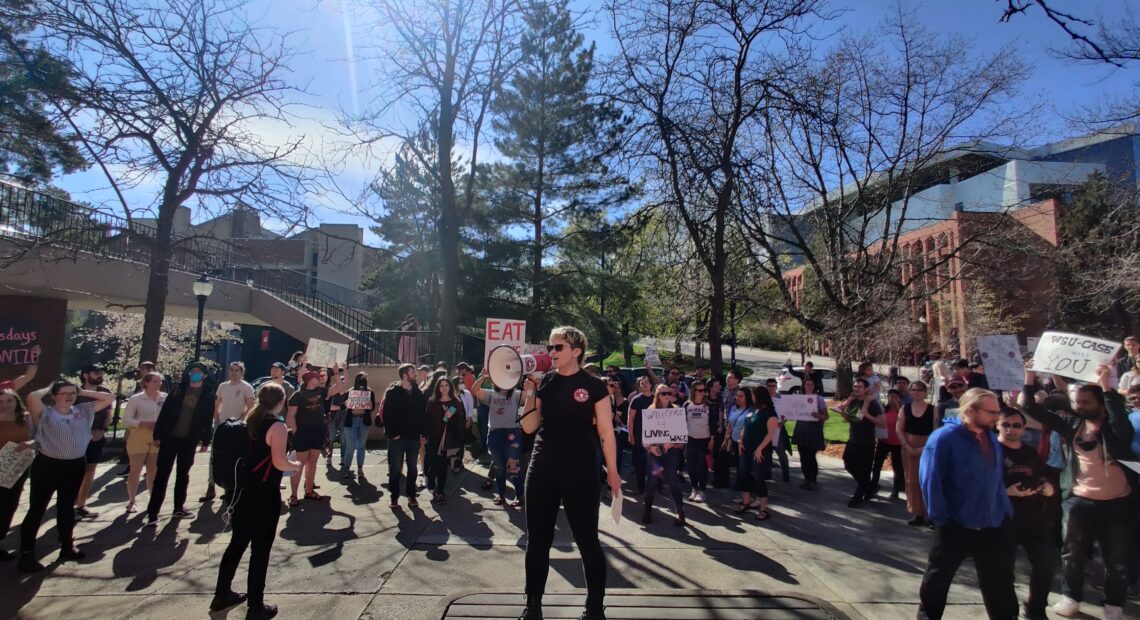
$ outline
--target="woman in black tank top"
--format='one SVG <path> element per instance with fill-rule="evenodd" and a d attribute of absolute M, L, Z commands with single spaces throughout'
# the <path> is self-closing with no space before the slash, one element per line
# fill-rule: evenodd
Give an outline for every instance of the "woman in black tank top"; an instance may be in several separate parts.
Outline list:
<path fill-rule="evenodd" d="M 239 479 L 230 512 L 232 538 L 222 558 L 215 594 L 209 609 L 216 611 L 230 607 L 248 599 L 247 618 L 266 619 L 277 615 L 277 606 L 265 604 L 263 598 L 270 551 L 276 535 L 281 503 L 280 483 L 283 471 L 300 472 L 301 464 L 286 458 L 287 430 L 281 418 L 285 404 L 285 391 L 275 384 L 266 383 L 258 393 L 258 404 L 247 417 L 247 427 L 250 433 L 249 456 L 238 465 L 245 468 Z M 235 593 L 231 588 L 233 579 L 246 548 L 252 546 L 248 579 L 248 595 Z"/>
<path fill-rule="evenodd" d="M 929 436 L 937 426 L 934 408 L 927 403 L 927 385 L 919 380 L 910 385 L 912 402 L 904 406 L 898 418 L 896 430 L 902 444 L 907 509 L 912 518 L 908 521 L 908 525 L 919 526 L 927 525 L 927 515 L 919 482 L 919 465 L 923 449 Z"/>

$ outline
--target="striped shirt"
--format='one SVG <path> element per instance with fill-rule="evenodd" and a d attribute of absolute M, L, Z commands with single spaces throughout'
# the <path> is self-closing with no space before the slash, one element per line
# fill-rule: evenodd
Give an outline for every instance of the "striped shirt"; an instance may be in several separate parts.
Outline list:
<path fill-rule="evenodd" d="M 142 423 L 156 423 L 161 407 L 168 394 L 160 391 L 155 399 L 151 399 L 145 392 L 141 392 L 128 399 L 123 416 L 123 421 L 128 428 L 136 428 Z"/>
<path fill-rule="evenodd" d="M 71 460 L 84 458 L 91 439 L 94 414 L 99 402 L 88 402 L 72 406 L 69 415 L 62 414 L 53 407 L 46 407 L 38 422 L 29 417 L 31 425 L 31 434 L 35 441 L 39 453 L 45 456 L 62 460 Z"/>

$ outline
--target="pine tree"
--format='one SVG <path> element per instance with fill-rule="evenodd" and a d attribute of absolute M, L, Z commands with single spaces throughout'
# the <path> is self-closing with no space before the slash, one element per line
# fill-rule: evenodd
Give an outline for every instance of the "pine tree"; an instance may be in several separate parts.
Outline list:
<path fill-rule="evenodd" d="M 579 270 L 558 268 L 562 249 L 573 240 L 565 235 L 566 224 L 574 218 L 611 209 L 629 199 L 629 182 L 608 167 L 607 158 L 615 152 L 624 124 L 620 113 L 611 105 L 594 97 L 589 88 L 594 71 L 594 44 L 586 47 L 574 24 L 566 0 L 533 0 L 523 11 L 525 29 L 521 37 L 519 62 L 509 80 L 499 90 L 493 107 L 497 149 L 510 163 L 498 166 L 497 175 L 510 195 L 495 203 L 508 228 L 523 228 L 529 237 L 516 245 L 530 257 L 530 265 L 520 275 L 529 290 L 528 333 L 541 337 L 547 325 L 546 317 L 560 318 L 569 298 L 582 291 L 573 279 Z"/>

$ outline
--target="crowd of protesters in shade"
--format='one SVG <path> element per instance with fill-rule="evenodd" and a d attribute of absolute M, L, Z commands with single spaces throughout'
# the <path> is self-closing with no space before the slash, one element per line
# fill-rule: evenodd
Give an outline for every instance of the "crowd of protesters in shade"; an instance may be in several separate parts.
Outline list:
<path fill-rule="evenodd" d="M 1099 382 L 1070 387 L 1063 378 L 1028 372 L 1021 392 L 989 392 L 982 366 L 962 361 L 920 381 L 893 374 L 884 382 L 869 363 L 859 366 L 849 397 L 830 406 L 820 397 L 814 422 L 795 422 L 791 434 L 776 415 L 777 380 L 744 387 L 739 370 L 711 377 L 700 367 L 691 376 L 672 366 L 661 378 L 648 365 L 630 387 L 621 368 L 583 367 L 606 384 L 617 449 L 616 467 L 642 505 L 641 523 L 651 525 L 659 491 L 668 494 L 676 527 L 687 526 L 685 504 L 713 503 L 709 489 L 732 489 L 739 495 L 723 504 L 731 512 L 765 522 L 773 517 L 770 482 L 790 483 L 789 453 L 798 451 L 803 490 L 820 489 L 818 453 L 825 449 L 824 424 L 835 414 L 849 423 L 842 461 L 855 489 L 847 505 L 855 509 L 880 496 L 880 471 L 889 456 L 894 474 L 889 499 L 905 496 L 908 524 L 934 531 L 929 566 L 922 581 L 919 618 L 941 618 L 950 584 L 963 558 L 973 556 L 988 614 L 996 618 L 1016 618 L 1019 606 L 1012 587 L 1015 547 L 1023 547 L 1032 566 L 1029 594 L 1020 611 L 1025 618 L 1043 618 L 1056 567 L 1062 570 L 1062 595 L 1051 608 L 1060 616 L 1076 616 L 1084 596 L 1085 563 L 1098 551 L 1104 570 L 1103 600 L 1106 618 L 1118 618 L 1140 575 L 1136 473 L 1124 465 L 1140 455 L 1140 365 L 1140 343 L 1128 337 L 1119 366 L 1098 368 Z M 37 451 L 30 469 L 10 488 L 0 487 L 0 539 L 8 532 L 26 481 L 30 481 L 29 507 L 20 529 L 19 554 L 0 549 L 0 560 L 17 559 L 20 572 L 41 572 L 35 546 L 42 519 L 54 495 L 61 561 L 84 559 L 72 536 L 76 520 L 98 516 L 86 504 L 111 424 L 121 418 L 126 427 L 127 513 L 135 513 L 145 468 L 145 526 L 156 525 L 174 473 L 172 519 L 192 518 L 186 497 L 195 453 L 208 451 L 217 425 L 228 419 L 246 420 L 253 458 L 265 471 L 239 492 L 223 487 L 221 500 L 230 506 L 233 539 L 223 558 L 212 610 L 248 601 L 250 617 L 271 617 L 277 609 L 263 601 L 265 573 L 281 507 L 329 500 L 318 492 L 316 471 L 320 457 L 343 478 L 365 480 L 366 443 L 373 426 L 382 426 L 387 444 L 387 484 L 391 508 L 418 508 L 419 491 L 425 487 L 434 505 L 448 502 L 448 475 L 462 470 L 466 448 L 474 459 L 489 458 L 487 479 L 481 484 L 495 505 L 522 509 L 526 474 L 535 438 L 519 426 L 521 389 L 501 390 L 468 365 L 400 365 L 397 380 L 377 394 L 362 371 L 349 378 L 343 367 L 312 368 L 299 352 L 286 363 L 276 362 L 257 390 L 247 381 L 242 363 L 229 364 L 226 380 L 216 383 L 204 363 L 191 364 L 173 385 L 150 362 L 139 365 L 135 394 L 118 397 L 103 385 L 104 369 L 96 364 L 82 368 L 79 384 L 57 379 L 23 398 L 18 393 L 37 377 L 34 365 L 15 380 L 0 382 L 0 443 Z M 644 445 L 641 428 L 646 409 L 684 408 L 689 435 L 685 444 Z M 795 373 L 804 395 L 821 394 L 824 376 L 808 362 Z M 237 595 L 230 586 L 245 548 L 252 547 L 248 595 Z M 609 494 L 600 444 L 595 457 L 604 501 Z M 217 499 L 212 467 L 203 503 Z"/>

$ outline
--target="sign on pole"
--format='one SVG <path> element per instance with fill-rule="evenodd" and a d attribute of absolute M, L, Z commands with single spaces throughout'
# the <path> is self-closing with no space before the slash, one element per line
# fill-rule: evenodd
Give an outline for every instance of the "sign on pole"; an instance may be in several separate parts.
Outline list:
<path fill-rule="evenodd" d="M 1033 359 L 1033 367 L 1035 371 L 1053 374 L 1094 383 L 1097 379 L 1096 370 L 1099 365 L 1112 365 L 1112 361 L 1120 346 L 1117 342 L 1080 335 L 1060 332 L 1046 332 L 1040 337 Z"/>
<path fill-rule="evenodd" d="M 681 408 L 671 408 L 667 409 L 646 409 L 642 411 L 642 432 L 644 445 L 658 445 L 672 443 L 686 444 L 688 439 L 688 430 L 685 409 Z"/>
<path fill-rule="evenodd" d="M 655 367 L 661 365 L 660 355 L 656 346 L 647 346 L 645 349 L 645 362 L 648 366 Z"/>
<path fill-rule="evenodd" d="M 819 403 L 822 396 L 814 394 L 810 395 L 784 394 L 774 400 L 775 410 L 780 421 L 801 421 L 814 422 L 818 421 L 815 416 L 819 410 Z"/>
<path fill-rule="evenodd" d="M 1021 390 L 1023 385 L 1025 369 L 1017 337 L 1013 335 L 988 335 L 976 337 L 978 351 L 981 356 L 987 382 L 991 389 L 1010 391 Z"/>
<path fill-rule="evenodd" d="M 306 352 L 306 363 L 315 367 L 330 368 L 337 364 L 345 365 L 347 361 L 349 345 L 310 338 Z"/>
<path fill-rule="evenodd" d="M 526 326 L 526 320 L 501 319 L 487 318 L 486 323 L 484 361 L 485 366 L 491 351 L 498 346 L 506 345 L 514 347 L 516 351 L 525 344 Z"/>

